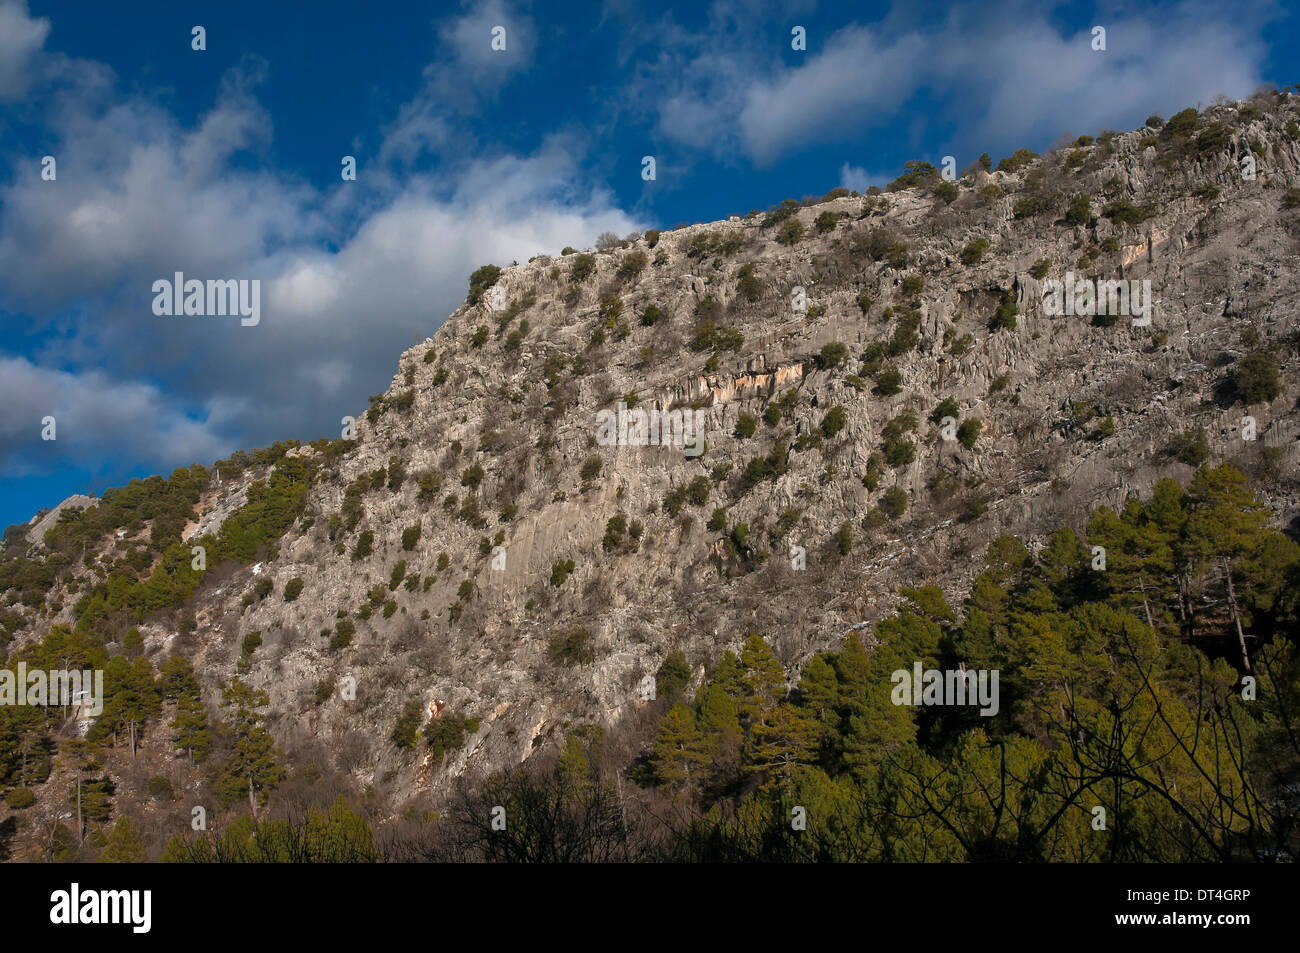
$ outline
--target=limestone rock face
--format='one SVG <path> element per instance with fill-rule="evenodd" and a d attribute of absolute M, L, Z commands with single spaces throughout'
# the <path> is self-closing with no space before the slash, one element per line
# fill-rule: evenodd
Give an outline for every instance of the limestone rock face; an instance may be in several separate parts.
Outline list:
<path fill-rule="evenodd" d="M 899 585 L 935 584 L 960 601 L 994 537 L 1015 533 L 1032 546 L 1059 524 L 1082 530 L 1088 511 L 1193 472 L 1167 450 L 1175 435 L 1202 427 L 1214 460 L 1231 460 L 1258 478 L 1257 488 L 1283 526 L 1300 515 L 1296 312 L 1300 293 L 1300 213 L 1283 199 L 1300 184 L 1300 146 L 1285 131 L 1293 105 L 1236 127 L 1229 151 L 1161 166 L 1146 129 L 1087 146 L 1088 159 L 1071 172 L 1055 152 L 1016 172 L 976 173 L 950 205 L 924 187 L 875 196 L 846 195 L 794 211 L 805 236 L 786 245 L 758 218 L 688 226 L 596 255 L 595 274 L 571 281 L 575 255 L 537 258 L 501 272 L 501 299 L 462 307 L 424 341 L 402 354 L 384 398 L 358 417 L 355 446 L 321 470 L 298 520 L 252 575 L 251 565 L 203 586 L 189 643 L 211 700 L 237 671 L 243 635 L 256 629 L 264 639 L 242 677 L 270 695 L 268 721 L 282 745 L 320 741 L 362 782 L 373 784 L 395 803 L 444 790 L 457 774 L 512 766 L 586 722 L 610 726 L 642 704 L 641 683 L 676 649 L 700 672 L 753 630 L 767 637 L 785 663 L 798 663 L 891 610 Z M 1151 326 L 1045 313 L 1044 291 L 1069 271 L 1077 277 L 1149 281 L 1154 299 Z M 633 410 L 702 410 L 708 448 L 692 457 L 680 446 L 599 445 L 596 415 L 622 402 Z M 435 763 L 426 745 L 397 750 L 389 737 L 403 704 L 416 699 L 426 716 L 434 700 L 480 724 L 464 746 Z M 1281 367 L 1281 394 L 1250 406 L 1230 395 L 1232 367 L 1247 352 L 1271 348 Z M 212 488 L 189 534 L 215 531 L 265 472 Z M 355 529 L 330 525 L 354 480 L 400 464 L 401 486 L 367 490 Z M 947 397 L 983 426 L 972 447 L 946 438 L 928 415 Z M 911 411 L 911 459 L 882 460 L 888 424 Z M 1061 217 L 1074 194 L 1091 196 L 1094 218 L 1082 227 Z M 1122 200 L 1147 211 L 1145 221 L 1124 225 L 1102 211 Z M 351 645 L 331 651 L 328 637 L 343 612 L 356 624 Z M 891 520 L 878 505 L 892 486 L 907 492 L 907 512 Z M 567 660 L 556 649 L 559 638 L 584 629 L 586 652 Z M 1238 152 L 1262 142 L 1256 179 L 1242 180 Z M 147 647 L 159 652 L 176 634 L 165 624 L 146 626 Z M 316 700 L 317 685 L 352 678 L 357 691 Z M 1047 195 L 1055 211 L 1024 215 L 1023 198 Z M 977 237 L 990 243 L 980 260 L 964 264 L 963 251 Z M 1014 302 L 1014 328 L 991 328 L 996 312 Z M 361 532 L 374 533 L 371 555 L 353 558 Z M 853 550 L 842 554 L 833 537 L 847 523 Z M 245 599 L 263 578 L 274 582 L 269 598 Z M 280 595 L 295 576 L 305 587 L 292 603 Z M 758 421 L 751 437 L 738 435 L 742 414 Z M 418 541 L 403 549 L 403 530 L 420 525 Z M 802 287 L 807 310 L 791 309 Z M 707 528 L 720 507 L 723 529 Z"/>

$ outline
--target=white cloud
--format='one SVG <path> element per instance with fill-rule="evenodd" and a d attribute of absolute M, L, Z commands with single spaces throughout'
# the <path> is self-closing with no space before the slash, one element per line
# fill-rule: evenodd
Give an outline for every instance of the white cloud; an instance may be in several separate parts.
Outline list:
<path fill-rule="evenodd" d="M 810 31 L 808 51 L 793 64 L 772 53 L 769 34 L 750 30 L 718 32 L 716 14 L 704 31 L 683 38 L 677 24 L 663 27 L 679 49 L 644 67 L 627 94 L 656 110 L 659 134 L 722 159 L 740 153 L 761 166 L 821 144 L 869 140 L 870 132 L 911 116 L 921 150 L 947 148 L 948 139 L 982 143 L 977 152 L 1036 136 L 1052 138 L 1066 127 L 1079 131 L 1139 124 L 1150 111 L 1210 101 L 1216 94 L 1243 97 L 1258 87 L 1265 51 L 1260 32 L 1277 10 L 1258 3 L 1248 12 L 1191 1 L 1144 11 L 1126 11 L 1106 16 L 1108 51 L 1093 52 L 1090 31 L 1062 31 L 1050 9 L 1018 4 L 971 13 L 953 12 L 936 24 L 899 5 L 882 21 L 869 27 L 851 23 L 825 36 Z"/>
<path fill-rule="evenodd" d="M 51 471 L 69 465 L 99 465 L 105 458 L 126 456 L 132 463 L 168 469 L 183 463 L 214 460 L 229 449 L 229 440 L 214 433 L 206 419 L 194 419 L 155 386 L 137 382 L 115 380 L 98 371 L 72 373 L 39 367 L 24 358 L 0 358 L 0 405 L 6 409 L 0 416 L 0 471 L 12 476 Z M 43 418 L 55 418 L 55 440 L 42 440 Z"/>
<path fill-rule="evenodd" d="M 864 169 L 845 162 L 840 169 L 839 185 L 845 188 L 862 193 L 872 186 L 883 187 L 892 177 L 879 173 L 871 173 Z"/>
<path fill-rule="evenodd" d="M 50 21 L 45 18 L 32 18 L 28 10 L 26 0 L 3 0 L 0 4 L 0 101 L 20 99 L 26 94 L 31 78 L 32 64 L 50 32 Z"/>

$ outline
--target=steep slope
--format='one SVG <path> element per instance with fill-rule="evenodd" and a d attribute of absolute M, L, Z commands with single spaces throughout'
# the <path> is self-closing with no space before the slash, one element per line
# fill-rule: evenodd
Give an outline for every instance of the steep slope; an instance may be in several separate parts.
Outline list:
<path fill-rule="evenodd" d="M 1080 525 L 1091 507 L 1118 504 L 1166 475 L 1185 480 L 1200 459 L 1233 460 L 1260 477 L 1259 492 L 1283 527 L 1300 517 L 1296 308 L 1300 292 L 1300 134 L 1296 96 L 1218 106 L 1179 124 L 1083 139 L 1043 156 L 970 171 L 953 185 L 920 166 L 884 195 L 837 194 L 751 216 L 639 236 L 594 254 L 573 253 L 477 274 L 469 300 L 430 337 L 401 355 L 393 381 L 339 442 L 290 449 L 207 480 L 183 535 L 186 547 L 226 527 L 288 459 L 308 469 L 285 533 L 206 569 L 185 608 L 144 618 L 142 651 L 158 660 L 174 649 L 191 656 L 213 710 L 233 677 L 267 693 L 266 724 L 286 749 L 323 742 L 338 764 L 395 808 L 465 772 L 514 765 L 584 723 L 611 724 L 644 702 L 642 687 L 671 651 L 682 651 L 697 673 L 750 632 L 761 632 L 791 666 L 887 613 L 900 585 L 930 583 L 959 599 L 978 567 L 974 556 L 1001 533 L 1018 535 L 1032 547 L 1045 527 Z M 103 581 L 113 560 L 152 529 L 147 521 L 84 552 L 71 553 L 37 606 L 21 607 L 10 590 L 10 654 L 60 624 L 78 623 L 77 597 Z M 1119 317 L 1048 314 L 1044 296 L 1065 275 L 1151 283 L 1150 326 Z M 701 412 L 706 447 L 601 445 L 599 414 L 622 403 L 634 410 Z M 396 746 L 390 736 L 406 704 L 451 720 L 446 751 Z M 9 545 L 45 565 L 43 532 Z M 1242 178 L 1248 152 L 1256 174 Z"/>

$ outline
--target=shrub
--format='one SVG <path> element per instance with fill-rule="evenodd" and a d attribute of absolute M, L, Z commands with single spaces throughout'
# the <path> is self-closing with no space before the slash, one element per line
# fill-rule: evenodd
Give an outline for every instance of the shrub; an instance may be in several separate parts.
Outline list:
<path fill-rule="evenodd" d="M 757 419 L 753 416 L 747 413 L 741 413 L 738 419 L 735 431 L 736 436 L 743 439 L 747 439 L 753 436 L 757 429 Z"/>
<path fill-rule="evenodd" d="M 287 582 L 283 591 L 283 598 L 285 602 L 292 602 L 296 600 L 301 593 L 304 587 L 304 580 L 300 577 L 294 577 Z"/>
<path fill-rule="evenodd" d="M 461 475 L 461 485 L 473 489 L 479 487 L 484 475 L 484 470 L 479 464 L 473 464 L 464 470 Z"/>
<path fill-rule="evenodd" d="M 847 424 L 847 413 L 842 406 L 837 405 L 829 410 L 821 422 L 820 429 L 824 436 L 829 439 L 838 434 Z"/>
<path fill-rule="evenodd" d="M 823 369 L 832 369 L 840 366 L 846 361 L 849 355 L 849 349 L 844 343 L 836 341 L 828 343 L 822 347 L 817 360 L 819 367 Z"/>
<path fill-rule="evenodd" d="M 1026 148 L 1021 148 L 1008 157 L 1003 158 L 997 165 L 996 170 L 1014 173 L 1025 167 L 1038 158 L 1038 154 Z"/>
<path fill-rule="evenodd" d="M 336 624 L 334 633 L 329 643 L 329 649 L 334 652 L 343 649 L 350 645 L 355 632 L 355 626 L 349 618 L 339 620 Z"/>
<path fill-rule="evenodd" d="M 642 313 L 640 320 L 641 326 L 653 326 L 665 316 L 663 310 L 654 303 L 648 305 Z"/>
<path fill-rule="evenodd" d="M 405 577 L 407 566 L 406 559 L 396 561 L 390 575 L 390 579 L 388 587 L 389 591 L 395 591 Z"/>
<path fill-rule="evenodd" d="M 1066 214 L 1066 220 L 1072 224 L 1084 226 L 1088 225 L 1092 217 L 1090 197 L 1084 194 L 1075 196 L 1071 201 Z"/>
<path fill-rule="evenodd" d="M 1135 206 L 1126 200 L 1117 200 L 1107 205 L 1102 212 L 1103 216 L 1110 219 L 1115 223 L 1122 226 L 1137 225 L 1149 218 L 1153 213 L 1149 208 Z"/>
<path fill-rule="evenodd" d="M 595 656 L 591 647 L 592 635 L 586 628 L 577 628 L 567 632 L 555 635 L 551 638 L 548 651 L 551 658 L 556 663 L 571 666 L 590 664 L 594 660 Z"/>
<path fill-rule="evenodd" d="M 960 189 L 954 182 L 950 182 L 945 180 L 933 186 L 931 192 L 948 206 L 960 196 Z"/>
<path fill-rule="evenodd" d="M 626 519 L 619 513 L 607 521 L 606 529 L 602 541 L 602 547 L 607 552 L 612 552 L 622 547 L 627 528 Z"/>
<path fill-rule="evenodd" d="M 479 719 L 463 717 L 455 713 L 447 712 L 438 717 L 434 716 L 425 726 L 425 737 L 435 762 L 440 763 L 449 752 L 463 747 L 466 738 L 480 729 Z"/>
<path fill-rule="evenodd" d="M 648 247 L 653 248 L 657 245 L 661 234 L 659 230 L 650 229 L 644 233 L 644 237 L 647 243 Z"/>
<path fill-rule="evenodd" d="M 972 418 L 962 422 L 958 428 L 957 435 L 957 439 L 962 445 L 968 449 L 972 449 L 979 437 L 982 431 L 982 421 Z"/>
<path fill-rule="evenodd" d="M 31 788 L 25 787 L 15 787 L 6 792 L 5 797 L 5 801 L 11 809 L 18 810 L 25 809 L 35 803 L 35 795 Z"/>
<path fill-rule="evenodd" d="M 489 328 L 485 325 L 479 325 L 470 339 L 470 343 L 473 348 L 481 348 L 487 341 L 489 334 Z"/>
<path fill-rule="evenodd" d="M 691 683 L 692 671 L 684 654 L 678 650 L 669 654 L 659 668 L 655 677 L 656 697 L 671 700 Z"/>
<path fill-rule="evenodd" d="M 880 510 L 890 519 L 897 519 L 903 515 L 908 505 L 908 493 L 899 486 L 893 486 L 883 494 L 879 504 Z"/>
<path fill-rule="evenodd" d="M 553 564 L 551 574 L 551 585 L 557 587 L 562 586 L 570 574 L 574 571 L 575 565 L 574 560 L 567 560 Z"/>
<path fill-rule="evenodd" d="M 590 455 L 583 463 L 580 470 L 580 478 L 584 483 L 588 483 L 595 479 L 600 475 L 603 465 L 602 458 L 598 455 Z"/>
<path fill-rule="evenodd" d="M 921 160 L 907 160 L 904 164 L 904 173 L 886 186 L 886 192 L 893 192 L 911 188 L 923 183 L 935 181 L 940 179 L 939 171 L 929 162 Z"/>
<path fill-rule="evenodd" d="M 1017 325 L 1016 317 L 1018 313 L 1018 307 L 1015 302 L 1015 297 L 1008 293 L 1003 299 L 990 322 L 990 331 L 996 331 L 1000 329 L 1014 330 Z"/>
<path fill-rule="evenodd" d="M 1245 403 L 1250 404 L 1270 402 L 1280 395 L 1279 363 L 1273 355 L 1264 351 L 1254 351 L 1239 360 L 1233 372 L 1233 386 L 1237 394 Z"/>
<path fill-rule="evenodd" d="M 1035 262 L 1031 267 L 1029 271 L 1032 277 L 1038 280 L 1045 278 L 1049 271 L 1051 266 L 1051 260 L 1044 258 Z"/>
<path fill-rule="evenodd" d="M 713 532 L 721 532 L 725 530 L 727 518 L 727 511 L 724 507 L 719 507 L 714 509 L 706 525 L 706 529 Z"/>
<path fill-rule="evenodd" d="M 963 263 L 967 265 L 973 265 L 981 261 L 991 244 L 983 237 L 978 237 L 970 242 L 963 248 L 960 256 Z"/>
<path fill-rule="evenodd" d="M 353 561 L 358 561 L 371 555 L 373 550 L 373 543 L 374 535 L 372 531 L 364 530 L 360 535 L 354 547 L 351 557 Z"/>
<path fill-rule="evenodd" d="M 618 278 L 623 281 L 631 281 L 638 277 L 645 267 L 647 262 L 647 257 L 643 251 L 635 250 L 626 255 L 623 259 L 616 273 Z"/>
<path fill-rule="evenodd" d="M 947 397 L 941 401 L 936 406 L 929 416 L 929 420 L 936 425 L 940 423 L 944 417 L 950 417 L 956 420 L 960 418 L 960 405 L 953 397 Z"/>
<path fill-rule="evenodd" d="M 401 544 L 404 551 L 412 551 L 422 535 L 422 524 L 418 522 L 404 530 L 401 539 Z"/>
<path fill-rule="evenodd" d="M 417 741 L 423 707 L 420 701 L 412 700 L 405 703 L 391 734 L 390 739 L 395 746 L 400 749 L 413 748 Z"/>
<path fill-rule="evenodd" d="M 273 589 L 273 581 L 269 578 L 262 578 L 255 583 L 254 590 L 255 597 L 259 600 L 265 599 L 270 594 Z"/>
<path fill-rule="evenodd" d="M 1210 454 L 1210 449 L 1207 436 L 1203 428 L 1190 428 L 1175 436 L 1171 444 L 1170 451 L 1175 458 L 1193 467 L 1198 467 L 1208 459 Z"/>
<path fill-rule="evenodd" d="M 473 306 L 479 303 L 484 293 L 497 282 L 502 270 L 497 266 L 489 264 L 480 267 L 471 274 L 469 280 L 469 290 L 466 301 Z"/>
<path fill-rule="evenodd" d="M 836 226 L 839 220 L 839 215 L 828 210 L 820 213 L 813 222 L 818 233 L 824 233 L 833 230 Z"/>
<path fill-rule="evenodd" d="M 263 642 L 260 631 L 253 631 L 246 634 L 241 644 L 241 653 L 244 658 L 250 657 Z"/>
<path fill-rule="evenodd" d="M 753 263 L 746 263 L 737 273 L 737 288 L 742 297 L 751 302 L 757 301 L 762 295 L 762 284 L 755 274 Z"/>
<path fill-rule="evenodd" d="M 1190 135 L 1196 128 L 1199 118 L 1197 110 L 1189 107 L 1180 111 L 1172 116 L 1167 122 L 1163 124 L 1162 134 L 1170 137 Z M 1159 119 L 1158 115 L 1151 118 Z M 1152 128 L 1162 128 L 1157 125 Z"/>
<path fill-rule="evenodd" d="M 837 550 L 842 556 L 847 556 L 852 552 L 853 546 L 853 539 L 852 524 L 847 521 L 842 524 L 834 535 L 834 539 Z"/>
<path fill-rule="evenodd" d="M 778 229 L 775 238 L 779 243 L 792 246 L 802 239 L 804 235 L 804 228 L 801 222 L 795 218 L 791 218 Z"/>
<path fill-rule="evenodd" d="M 902 373 L 892 366 L 885 365 L 875 377 L 875 392 L 882 396 L 893 396 L 902 391 Z"/>
<path fill-rule="evenodd" d="M 570 273 L 570 282 L 581 283 L 591 276 L 596 270 L 596 257 L 588 252 L 577 256 L 574 260 Z"/>

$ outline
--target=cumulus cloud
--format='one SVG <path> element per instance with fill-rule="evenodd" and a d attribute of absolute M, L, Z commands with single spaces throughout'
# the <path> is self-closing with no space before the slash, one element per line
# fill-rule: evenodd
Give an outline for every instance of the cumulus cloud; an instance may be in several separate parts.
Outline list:
<path fill-rule="evenodd" d="M 879 173 L 872 173 L 846 162 L 841 167 L 839 177 L 839 185 L 845 188 L 862 193 L 872 186 L 883 187 L 893 177 Z"/>
<path fill-rule="evenodd" d="M 25 0 L 4 0 L 0 5 L 0 101 L 21 99 L 27 91 L 30 82 L 32 66 L 50 31 L 49 19 L 31 17 Z"/>
<path fill-rule="evenodd" d="M 0 358 L 0 403 L 7 411 L 0 415 L 0 472 L 13 477 L 71 466 L 97 465 L 110 456 L 128 455 L 132 462 L 166 469 L 193 461 L 212 461 L 229 448 L 228 440 L 214 435 L 207 419 L 188 415 L 173 399 L 154 386 L 140 382 L 114 380 L 97 370 L 77 374 L 39 367 L 24 358 Z M 45 418 L 54 418 L 54 440 L 42 439 Z"/>
<path fill-rule="evenodd" d="M 1052 8 L 1020 4 L 953 13 L 935 23 L 900 7 L 872 26 L 848 24 L 826 35 L 810 32 L 808 52 L 792 61 L 772 56 L 769 38 L 750 31 L 718 34 L 716 24 L 678 44 L 683 52 L 650 66 L 629 93 L 649 101 L 657 88 L 657 132 L 673 140 L 723 157 L 739 153 L 762 166 L 815 145 L 854 141 L 905 116 L 929 113 L 940 122 L 916 124 L 920 147 L 941 148 L 938 138 L 988 142 L 980 151 L 1035 136 L 1053 137 L 1064 128 L 1086 129 L 1137 124 L 1151 111 L 1211 100 L 1215 95 L 1246 96 L 1259 85 L 1264 48 L 1260 30 L 1277 11 L 1265 4 L 1253 4 L 1250 13 L 1192 1 L 1154 9 L 1115 12 L 1106 17 L 1107 50 L 1093 51 L 1090 30 L 1067 30 L 1058 25 Z"/>
<path fill-rule="evenodd" d="M 48 333 L 33 362 L 6 358 L 19 378 L 43 383 L 15 417 L 15 436 L 28 435 L 49 410 L 52 382 L 66 382 L 68 396 L 89 392 L 124 410 L 90 417 L 90 399 L 73 409 L 101 438 L 78 443 L 77 454 L 129 456 L 167 467 L 275 439 L 336 433 L 342 416 L 364 410 L 365 396 L 386 386 L 400 351 L 435 331 L 464 298 L 467 273 L 489 261 L 503 264 L 591 240 L 602 231 L 625 233 L 641 224 L 617 207 L 613 195 L 584 181 L 590 143 L 580 134 L 556 135 L 526 155 L 480 153 L 470 160 L 458 148 L 438 156 L 437 174 L 372 166 L 364 195 L 348 182 L 321 189 L 267 166 L 273 124 L 254 96 L 262 67 L 255 60 L 229 72 L 211 109 L 188 127 L 144 96 L 104 96 L 103 87 L 72 84 L 50 91 L 49 130 L 59 159 L 58 180 L 43 182 L 34 164 L 11 156 L 16 175 L 0 192 L 0 296 L 58 334 Z M 152 312 L 152 283 L 178 271 L 190 278 L 256 278 L 262 282 L 262 321 L 254 328 L 220 317 L 157 317 Z M 59 457 L 30 442 L 0 458 L 0 473 L 50 464 Z M 526 23 L 490 4 L 448 28 L 450 39 L 470 37 L 474 17 Z M 446 68 L 472 72 L 473 52 L 455 55 Z M 188 414 L 163 406 L 163 393 L 200 412 Z M 425 74 L 434 89 L 452 81 Z M 428 118 L 454 124 L 447 113 Z M 409 135 L 400 122 L 391 134 Z"/>

